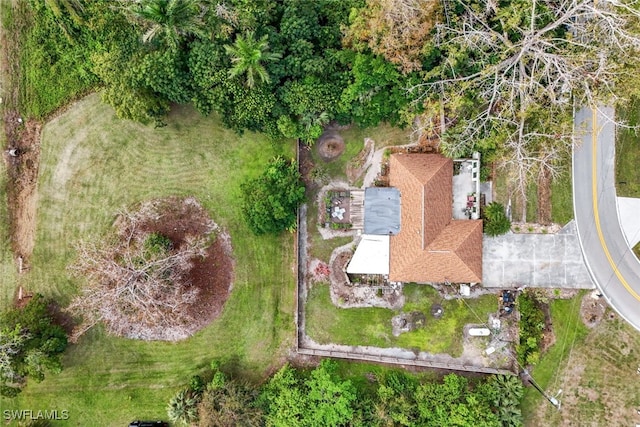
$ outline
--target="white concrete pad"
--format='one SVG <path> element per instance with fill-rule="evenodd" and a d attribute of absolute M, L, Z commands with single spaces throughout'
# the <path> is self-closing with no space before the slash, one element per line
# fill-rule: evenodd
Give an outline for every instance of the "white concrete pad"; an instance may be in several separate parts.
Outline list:
<path fill-rule="evenodd" d="M 556 234 L 519 234 L 509 233 L 501 236 L 493 237 L 484 236 L 483 243 L 483 277 L 482 286 L 487 287 L 530 287 L 555 288 L 593 289 L 593 284 L 584 263 L 579 243 L 577 239 L 575 223 L 572 221 Z"/>
<path fill-rule="evenodd" d="M 624 234 L 630 246 L 633 247 L 640 241 L 640 199 L 636 198 L 617 197 L 618 210 L 620 223 Z"/>

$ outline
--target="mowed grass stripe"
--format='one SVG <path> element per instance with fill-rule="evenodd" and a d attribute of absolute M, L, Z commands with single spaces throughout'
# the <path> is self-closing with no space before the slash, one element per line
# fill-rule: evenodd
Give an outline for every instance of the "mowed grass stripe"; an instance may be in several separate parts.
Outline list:
<path fill-rule="evenodd" d="M 90 95 L 46 126 L 43 132 L 39 193 L 37 238 L 32 270 L 27 277 L 29 288 L 68 303 L 83 284 L 69 276 L 67 267 L 76 257 L 74 246 L 81 240 L 92 241 L 108 233 L 118 210 L 144 200 L 172 195 L 194 195 L 211 214 L 215 221 L 230 231 L 236 264 L 234 287 L 221 316 L 211 325 L 189 339 L 179 343 L 140 342 L 108 336 L 99 326 L 91 330 L 65 353 L 63 373 L 50 375 L 40 384 L 30 383 L 21 396 L 10 403 L 9 408 L 68 409 L 76 412 L 71 417 L 82 425 L 89 421 L 95 425 L 123 425 L 135 418 L 164 418 L 167 399 L 194 374 L 207 367 L 212 359 L 220 359 L 247 378 L 259 381 L 274 361 L 292 344 L 294 333 L 293 315 L 294 295 L 292 235 L 259 237 L 252 235 L 244 223 L 239 206 L 240 184 L 245 178 L 258 176 L 271 156 L 279 154 L 293 157 L 293 143 L 272 143 L 262 135 L 247 133 L 241 136 L 223 128 L 216 117 L 203 118 L 189 108 L 176 108 L 169 117 L 167 126 L 159 129 L 117 119 L 110 108 L 100 103 L 97 95 Z"/>
<path fill-rule="evenodd" d="M 7 173 L 4 162 L 0 162 L 0 217 L 2 221 L 0 229 L 0 309 L 1 309 L 11 304 L 14 295 L 17 283 L 17 267 L 14 262 L 11 250 L 11 245 L 9 231 L 8 211 L 6 190 L 7 180 Z"/>

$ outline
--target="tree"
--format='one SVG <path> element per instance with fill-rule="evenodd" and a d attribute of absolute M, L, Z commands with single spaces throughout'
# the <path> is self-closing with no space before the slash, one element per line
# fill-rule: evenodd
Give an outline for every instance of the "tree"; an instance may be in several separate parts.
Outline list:
<path fill-rule="evenodd" d="M 341 380 L 335 373 L 337 366 L 335 362 L 329 359 L 324 359 L 317 368 L 312 371 L 310 378 L 304 383 L 308 390 L 305 394 L 308 400 L 308 409 L 307 416 L 310 421 L 306 425 L 317 426 L 339 426 L 346 425 L 354 417 L 354 409 L 356 398 L 356 392 L 355 388 L 349 380 Z"/>
<path fill-rule="evenodd" d="M 235 381 L 227 381 L 222 385 L 211 387 L 205 391 L 198 407 L 199 413 L 199 426 L 204 427 L 233 427 L 237 426 L 258 427 L 263 425 L 263 414 L 261 409 L 255 405 L 256 393 L 247 386 L 240 384 Z"/>
<path fill-rule="evenodd" d="M 63 33 L 71 40 L 76 27 L 80 26 L 85 22 L 82 16 L 84 12 L 84 6 L 82 0 L 45 0 L 44 2 L 46 7 L 50 10 Z"/>
<path fill-rule="evenodd" d="M 401 123 L 403 111 L 407 111 L 411 100 L 405 89 L 411 80 L 416 82 L 416 78 L 410 79 L 403 77 L 393 64 L 380 57 L 369 54 L 356 53 L 353 59 L 351 69 L 350 82 L 343 90 L 340 103 L 341 109 L 347 112 L 358 125 L 365 127 L 378 125 L 381 121 L 387 121 L 394 125 L 406 123 Z"/>
<path fill-rule="evenodd" d="M 376 425 L 381 427 L 394 426 L 413 426 L 417 425 L 418 412 L 417 411 L 417 403 L 415 400 L 415 391 L 418 384 L 415 379 L 403 372 L 392 371 L 384 376 L 377 389 L 377 398 L 374 406 L 375 412 Z"/>
<path fill-rule="evenodd" d="M 421 385 L 417 388 L 415 397 L 420 415 L 419 422 L 415 425 L 435 427 L 444 425 L 466 427 L 470 426 L 497 427 L 501 426 L 499 419 L 493 412 L 491 402 L 484 398 L 483 394 L 475 391 L 470 388 L 468 379 L 454 374 L 445 375 L 442 383 L 431 382 Z"/>
<path fill-rule="evenodd" d="M 423 52 L 424 45 L 428 42 L 431 32 L 440 16 L 442 6 L 439 1 L 431 0 L 368 0 L 362 8 L 352 10 L 350 22 L 345 38 L 346 44 L 353 47 L 356 51 L 364 52 L 366 46 L 374 53 L 382 56 L 401 70 L 404 74 L 422 69 Z"/>
<path fill-rule="evenodd" d="M 267 83 L 271 80 L 263 64 L 281 58 L 281 54 L 272 52 L 269 53 L 268 36 L 264 36 L 258 40 L 253 31 L 249 31 L 242 35 L 238 35 L 233 45 L 229 45 L 225 46 L 225 50 L 231 59 L 232 67 L 229 71 L 229 76 L 233 78 L 244 75 L 246 84 L 250 88 L 254 88 L 257 79 L 262 83 Z"/>
<path fill-rule="evenodd" d="M 181 424 L 182 425 L 190 425 L 198 420 L 198 408 L 199 398 L 188 389 L 182 389 L 169 401 L 167 408 L 167 415 L 172 422 Z"/>
<path fill-rule="evenodd" d="M 17 395 L 26 382 L 28 376 L 39 382 L 44 379 L 45 371 L 59 372 L 62 368 L 60 357 L 67 345 L 67 337 L 65 332 L 60 326 L 56 324 L 49 310 L 50 301 L 46 300 L 42 295 L 36 294 L 27 304 L 24 308 L 14 308 L 0 314 L 0 395 L 9 396 Z"/>
<path fill-rule="evenodd" d="M 483 208 L 483 227 L 486 234 L 490 236 L 496 236 L 504 234 L 510 230 L 511 224 L 505 213 L 504 206 L 497 202 L 493 202 Z"/>
<path fill-rule="evenodd" d="M 272 377 L 263 390 L 261 400 L 266 412 L 266 425 L 276 427 L 311 426 L 336 426 L 347 425 L 354 415 L 356 402 L 356 390 L 350 381 L 343 381 L 335 373 L 336 366 L 334 361 L 326 359 L 310 373 L 310 377 L 305 382 L 300 378 L 295 370 L 286 365 Z"/>
<path fill-rule="evenodd" d="M 304 426 L 303 420 L 307 414 L 308 402 L 304 392 L 301 388 L 301 382 L 297 375 L 296 371 L 288 365 L 285 365 L 273 376 L 265 386 L 260 397 L 262 405 L 265 409 L 265 417 L 266 425 L 270 427 L 289 427 Z"/>
<path fill-rule="evenodd" d="M 210 221 L 205 235 L 186 235 L 182 244 L 173 246 L 166 236 L 145 231 L 144 224 L 167 213 L 167 209 L 177 212 L 191 213 L 195 209 L 203 210 L 198 203 L 192 204 L 187 198 L 180 204 L 172 199 L 144 203 L 137 212 L 122 211 L 116 222 L 116 235 L 95 244 L 85 243 L 78 246 L 78 260 L 70 267 L 75 276 L 87 279 L 87 284 L 80 295 L 74 299 L 68 308 L 73 313 L 83 317 L 84 322 L 75 331 L 76 338 L 96 323 L 102 321 L 111 333 L 132 338 L 176 340 L 190 335 L 189 328 L 193 321 L 189 308 L 196 301 L 198 289 L 191 286 L 187 278 L 195 257 L 205 257 L 207 244 L 206 235 L 214 229 L 214 224 Z"/>
<path fill-rule="evenodd" d="M 473 151 L 477 142 L 490 139 L 509 165 L 515 168 L 514 177 L 525 203 L 527 184 L 541 173 L 559 176 L 562 156 L 573 143 L 571 123 L 573 101 L 595 106 L 600 102 L 611 102 L 621 98 L 621 92 L 615 88 L 626 80 L 630 70 L 638 69 L 637 55 L 640 50 L 640 38 L 637 31 L 640 13 L 632 2 L 573 0 L 559 2 L 548 0 L 525 0 L 514 2 L 496 2 L 481 0 L 446 0 L 444 4 L 444 19 L 436 25 L 436 35 L 432 42 L 425 44 L 425 50 L 438 51 L 438 59 L 434 67 L 425 74 L 425 81 L 413 87 L 441 108 L 442 150 L 453 157 Z"/>
<path fill-rule="evenodd" d="M 200 6 L 198 0 L 144 0 L 138 3 L 134 3 L 130 8 L 133 17 L 147 29 L 142 37 L 144 43 L 160 42 L 173 49 L 177 48 L 185 37 L 189 35 L 203 36 L 202 23 L 200 13 Z"/>
<path fill-rule="evenodd" d="M 145 123 L 153 122 L 157 124 L 162 123 L 162 118 L 169 110 L 169 101 L 146 86 L 138 68 L 141 60 L 141 56 L 136 47 L 118 46 L 109 51 L 95 55 L 93 71 L 99 76 L 105 86 L 102 95 L 102 100 L 112 106 L 119 118 L 133 120 Z"/>
<path fill-rule="evenodd" d="M 294 160 L 289 161 L 280 156 L 271 160 L 260 177 L 247 181 L 241 185 L 242 197 L 242 210 L 250 228 L 257 235 L 268 233 L 277 234 L 285 230 L 292 230 L 296 229 L 297 209 L 304 200 L 305 196 L 305 188 L 302 182 L 297 164 Z"/>
<path fill-rule="evenodd" d="M 523 384 L 518 377 L 510 375 L 495 375 L 489 380 L 487 385 L 495 390 L 495 397 L 492 404 L 497 408 L 497 414 L 501 421 L 503 426 L 508 427 L 522 426 L 522 417 L 520 407 L 520 403 L 523 396 L 524 390 Z"/>

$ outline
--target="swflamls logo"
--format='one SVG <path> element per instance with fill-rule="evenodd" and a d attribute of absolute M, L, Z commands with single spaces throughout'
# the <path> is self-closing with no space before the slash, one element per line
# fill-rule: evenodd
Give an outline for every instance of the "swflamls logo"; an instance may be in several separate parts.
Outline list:
<path fill-rule="evenodd" d="M 67 410 L 3 410 L 3 418 L 8 421 L 13 420 L 69 420 L 69 411 Z"/>

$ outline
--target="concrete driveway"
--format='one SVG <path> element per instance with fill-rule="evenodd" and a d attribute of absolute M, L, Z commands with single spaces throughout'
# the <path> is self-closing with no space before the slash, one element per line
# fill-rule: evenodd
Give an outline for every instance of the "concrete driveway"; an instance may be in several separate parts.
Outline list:
<path fill-rule="evenodd" d="M 515 287 L 561 288 L 590 289 L 594 287 L 584 263 L 575 224 L 572 220 L 556 234 L 517 234 L 511 233 L 496 237 L 483 237 L 483 286 L 504 288 Z"/>

